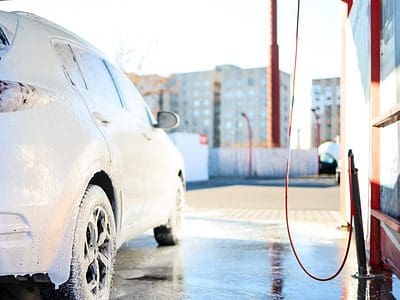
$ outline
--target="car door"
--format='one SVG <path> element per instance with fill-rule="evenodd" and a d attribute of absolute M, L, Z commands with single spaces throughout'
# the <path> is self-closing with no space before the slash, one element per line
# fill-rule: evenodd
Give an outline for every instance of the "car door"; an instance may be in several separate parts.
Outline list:
<path fill-rule="evenodd" d="M 86 89 L 81 90 L 82 95 L 93 118 L 108 144 L 112 166 L 112 179 L 114 184 L 115 192 L 120 193 L 122 200 L 122 207 L 121 224 L 123 240 L 133 236 L 140 224 L 140 217 L 142 212 L 145 199 L 145 191 L 144 187 L 146 178 L 142 176 L 142 170 L 147 168 L 145 162 L 140 158 L 144 150 L 141 145 L 146 146 L 145 141 L 140 129 L 140 123 L 133 119 L 129 113 L 124 109 L 119 95 L 109 71 L 102 58 L 81 47 L 72 45 L 71 47 L 74 56 L 74 60 L 78 65 L 81 70 L 85 83 Z"/>
<path fill-rule="evenodd" d="M 169 211 L 169 207 L 168 198 L 171 199 L 171 174 L 172 170 L 169 166 L 170 163 L 168 138 L 162 129 L 155 128 L 155 121 L 145 103 L 143 98 L 128 78 L 118 70 L 115 69 L 112 65 L 108 65 L 115 82 L 119 89 L 123 99 L 124 105 L 134 119 L 140 122 L 140 129 L 146 141 L 145 152 L 141 158 L 146 163 L 147 169 L 143 171 L 143 175 L 146 179 L 145 185 L 146 201 L 144 205 L 143 215 L 144 217 L 142 222 L 143 226 L 148 227 L 159 223 Z"/>

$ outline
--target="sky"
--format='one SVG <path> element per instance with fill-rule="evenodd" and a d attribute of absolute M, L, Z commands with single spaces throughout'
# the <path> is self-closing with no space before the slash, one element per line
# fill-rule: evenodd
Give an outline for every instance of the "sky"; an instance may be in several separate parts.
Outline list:
<path fill-rule="evenodd" d="M 59 24 L 83 37 L 99 49 L 113 62 L 124 67 L 128 71 L 150 74 L 168 75 L 174 73 L 189 72 L 213 69 L 216 65 L 231 64 L 244 68 L 267 66 L 268 62 L 268 52 L 270 39 L 269 18 L 269 0 L 111 0 L 57 0 L 14 0 L 12 1 L 0 1 L 0 11 L 20 10 L 32 12 Z M 340 73 L 341 57 L 340 33 L 342 5 L 340 0 L 301 0 L 298 68 L 295 101 L 293 133 L 299 128 L 301 145 L 306 148 L 310 146 L 311 98 L 311 79 L 316 78 L 338 77 Z M 278 0 L 278 40 L 280 52 L 280 69 L 291 74 L 293 71 L 297 0 Z M 297 133 L 296 140 L 291 143 L 297 144 Z"/>

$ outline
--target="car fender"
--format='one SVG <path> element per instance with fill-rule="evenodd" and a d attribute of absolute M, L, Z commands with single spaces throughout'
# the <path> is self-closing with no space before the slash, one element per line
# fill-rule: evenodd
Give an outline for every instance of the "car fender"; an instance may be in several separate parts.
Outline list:
<path fill-rule="evenodd" d="M 82 177 L 79 184 L 76 189 L 75 195 L 71 204 L 69 217 L 64 225 L 64 234 L 59 245 L 49 270 L 48 275 L 53 284 L 57 287 L 69 279 L 70 271 L 70 267 L 72 256 L 73 240 L 75 227 L 79 210 L 80 203 L 90 181 L 97 172 L 102 171 L 108 174 L 112 174 L 110 172 L 109 161 L 103 160 L 92 161 L 87 168 L 85 172 L 86 176 Z M 62 195 L 60 196 L 61 201 L 67 197 Z M 77 175 L 74 171 L 70 176 L 75 176 Z M 63 188 L 66 192 L 69 188 L 69 187 Z M 121 205 L 117 205 L 119 211 Z"/>

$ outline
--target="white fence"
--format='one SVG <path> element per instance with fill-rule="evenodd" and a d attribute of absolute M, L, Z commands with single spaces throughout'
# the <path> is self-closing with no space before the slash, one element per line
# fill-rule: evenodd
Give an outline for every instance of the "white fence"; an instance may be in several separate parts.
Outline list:
<path fill-rule="evenodd" d="M 208 144 L 201 144 L 201 139 L 199 134 L 176 132 L 178 133 L 170 133 L 169 135 L 171 139 L 181 153 L 183 157 L 185 165 L 185 169 L 186 181 L 205 181 L 209 179 L 208 167 L 209 149 Z"/>
<path fill-rule="evenodd" d="M 248 176 L 249 152 L 247 148 L 211 148 L 209 158 L 209 172 L 210 176 Z M 284 177 L 288 150 L 283 148 L 268 149 L 260 148 L 254 148 L 252 154 L 252 176 L 267 177 Z M 318 175 L 318 153 L 317 149 L 312 149 L 308 150 L 292 150 L 291 159 L 290 176 L 294 177 L 299 176 L 314 175 Z"/>

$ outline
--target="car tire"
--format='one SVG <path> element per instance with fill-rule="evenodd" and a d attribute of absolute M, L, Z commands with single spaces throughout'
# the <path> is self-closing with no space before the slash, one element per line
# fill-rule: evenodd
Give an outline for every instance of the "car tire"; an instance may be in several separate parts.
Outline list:
<path fill-rule="evenodd" d="M 55 291 L 58 299 L 109 299 L 111 289 L 113 272 L 116 253 L 116 231 L 113 211 L 108 198 L 104 191 L 99 186 L 93 185 L 89 185 L 80 204 L 79 211 L 74 233 L 72 255 L 69 280 L 61 286 L 59 290 Z"/>
<path fill-rule="evenodd" d="M 335 180 L 338 186 L 339 184 L 340 186 L 340 172 L 336 172 L 335 175 Z"/>
<path fill-rule="evenodd" d="M 177 188 L 174 207 L 172 211 L 169 219 L 167 224 L 154 228 L 154 235 L 155 239 L 160 246 L 170 246 L 179 244 L 181 237 L 182 224 L 183 216 L 183 212 L 185 196 L 185 192 L 182 180 L 179 177 Z"/>

